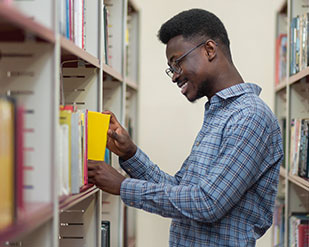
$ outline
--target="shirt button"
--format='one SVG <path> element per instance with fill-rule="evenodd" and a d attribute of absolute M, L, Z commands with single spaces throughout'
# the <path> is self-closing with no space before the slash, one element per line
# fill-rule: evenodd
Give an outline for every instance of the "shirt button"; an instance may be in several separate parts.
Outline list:
<path fill-rule="evenodd" d="M 132 169 L 128 168 L 128 171 L 131 172 L 131 170 Z"/>
<path fill-rule="evenodd" d="M 198 142 L 200 141 L 196 142 L 196 146 L 199 146 L 200 142 Z"/>
<path fill-rule="evenodd" d="M 133 206 L 135 204 L 132 202 L 130 202 L 130 205 Z"/>

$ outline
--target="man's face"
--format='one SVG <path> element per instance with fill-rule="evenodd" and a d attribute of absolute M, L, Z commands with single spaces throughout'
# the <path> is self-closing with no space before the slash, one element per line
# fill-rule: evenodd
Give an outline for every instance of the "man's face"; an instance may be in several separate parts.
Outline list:
<path fill-rule="evenodd" d="M 198 99 L 206 95 L 209 85 L 207 87 L 207 64 L 209 65 L 206 51 L 204 41 L 196 44 L 191 41 L 187 41 L 181 36 L 176 36 L 170 40 L 167 44 L 166 49 L 166 55 L 168 60 L 168 64 L 172 69 L 174 68 L 179 69 L 175 71 L 172 77 L 173 82 L 177 83 L 178 87 L 181 89 L 181 93 L 185 95 L 190 102 L 193 102 Z M 186 55 L 184 54 L 189 53 Z M 180 57 L 185 56 L 182 58 Z"/>

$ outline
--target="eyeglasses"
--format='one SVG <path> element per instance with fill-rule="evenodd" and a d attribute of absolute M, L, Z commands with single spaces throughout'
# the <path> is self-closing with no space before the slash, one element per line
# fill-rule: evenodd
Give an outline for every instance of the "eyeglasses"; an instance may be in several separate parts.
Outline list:
<path fill-rule="evenodd" d="M 194 47 L 185 53 L 173 62 L 173 63 L 170 67 L 165 70 L 166 74 L 171 78 L 173 78 L 174 74 L 175 73 L 180 74 L 182 72 L 182 68 L 180 66 L 180 62 L 188 55 L 196 49 L 198 48 L 207 42 L 208 41 L 203 41 L 203 42 Z"/>

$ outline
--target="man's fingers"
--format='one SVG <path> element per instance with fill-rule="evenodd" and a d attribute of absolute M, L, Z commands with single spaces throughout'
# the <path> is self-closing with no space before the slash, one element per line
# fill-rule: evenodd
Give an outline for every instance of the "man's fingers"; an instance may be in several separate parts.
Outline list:
<path fill-rule="evenodd" d="M 92 170 L 96 169 L 97 163 L 97 161 L 92 160 L 88 160 L 88 170 Z"/>
<path fill-rule="evenodd" d="M 88 183 L 91 184 L 95 184 L 95 180 L 91 179 L 93 178 L 88 178 Z"/>
<path fill-rule="evenodd" d="M 119 137 L 120 138 L 118 134 L 114 131 L 109 129 L 107 133 L 108 135 L 108 136 L 117 141 L 119 141 Z"/>
<path fill-rule="evenodd" d="M 120 124 L 115 115 L 110 111 L 107 110 L 102 112 L 103 114 L 107 114 L 111 116 L 110 122 L 113 124 L 117 124 L 120 125 Z"/>
<path fill-rule="evenodd" d="M 95 171 L 93 170 L 88 170 L 88 178 L 91 178 L 95 176 Z"/>

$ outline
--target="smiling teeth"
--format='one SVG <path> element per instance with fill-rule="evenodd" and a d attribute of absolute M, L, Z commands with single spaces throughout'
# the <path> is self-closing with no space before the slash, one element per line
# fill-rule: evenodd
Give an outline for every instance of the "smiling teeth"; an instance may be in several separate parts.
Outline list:
<path fill-rule="evenodd" d="M 182 85 L 181 89 L 182 89 L 187 86 L 187 82 L 183 85 Z"/>

